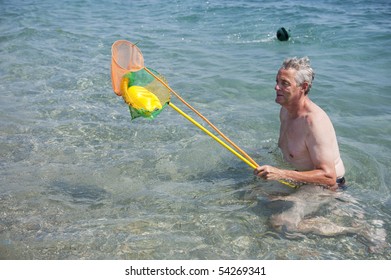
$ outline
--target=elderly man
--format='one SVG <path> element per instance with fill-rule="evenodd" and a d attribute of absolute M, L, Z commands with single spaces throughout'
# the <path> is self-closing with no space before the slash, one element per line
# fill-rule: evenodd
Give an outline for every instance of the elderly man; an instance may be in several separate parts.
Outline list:
<path fill-rule="evenodd" d="M 323 186 L 334 190 L 344 186 L 344 177 L 345 170 L 344 165 L 340 157 L 339 149 L 334 128 L 328 116 L 321 108 L 311 101 L 308 95 L 315 75 L 308 58 L 303 58 L 291 58 L 284 61 L 278 72 L 276 79 L 276 97 L 275 101 L 282 106 L 280 112 L 280 120 L 281 124 L 280 129 L 279 146 L 283 154 L 285 160 L 293 165 L 296 170 L 286 170 L 267 165 L 260 166 L 255 169 L 254 174 L 267 180 L 284 180 L 296 182 Z"/>
<path fill-rule="evenodd" d="M 341 158 L 334 128 L 327 114 L 308 97 L 314 77 L 314 72 L 307 57 L 302 58 L 291 58 L 284 61 L 276 76 L 276 103 L 281 104 L 280 117 L 280 129 L 279 146 L 286 161 L 292 165 L 296 170 L 287 170 L 267 165 L 259 166 L 254 170 L 254 174 L 266 180 L 284 180 L 302 185 L 299 189 L 289 195 L 271 196 L 271 201 L 283 201 L 287 205 L 281 205 L 281 212 L 271 215 L 271 224 L 277 230 L 284 232 L 293 237 L 300 236 L 296 233 L 313 233 L 325 236 L 332 236 L 349 233 L 357 234 L 363 237 L 371 251 L 377 251 L 385 247 L 386 233 L 381 220 L 375 220 L 368 222 L 364 220 L 362 214 L 351 211 L 349 206 L 352 200 L 349 196 L 341 197 L 344 193 L 335 190 L 346 189 L 344 176 L 345 168 Z M 329 213 L 336 211 L 336 215 L 343 215 L 349 218 L 353 219 L 350 224 L 340 225 L 322 215 L 315 215 L 322 207 L 330 204 Z M 341 213 L 340 208 L 345 209 Z"/>
<path fill-rule="evenodd" d="M 339 226 L 321 217 L 306 218 L 307 216 L 316 212 L 321 206 L 329 203 L 334 200 L 334 190 L 344 187 L 344 178 L 345 168 L 340 156 L 339 149 L 334 128 L 327 114 L 317 105 L 311 101 L 308 95 L 315 75 L 307 57 L 295 58 L 286 59 L 279 70 L 276 79 L 276 103 L 281 104 L 280 117 L 280 130 L 279 145 L 285 160 L 291 164 L 295 170 L 283 169 L 268 165 L 259 166 L 254 170 L 254 174 L 266 180 L 283 180 L 303 186 L 291 195 L 275 197 L 271 200 L 281 200 L 292 203 L 290 207 L 285 207 L 281 213 L 272 215 L 271 222 L 275 229 L 292 232 L 314 232 L 324 235 L 332 235 L 356 231 L 350 227 Z"/>

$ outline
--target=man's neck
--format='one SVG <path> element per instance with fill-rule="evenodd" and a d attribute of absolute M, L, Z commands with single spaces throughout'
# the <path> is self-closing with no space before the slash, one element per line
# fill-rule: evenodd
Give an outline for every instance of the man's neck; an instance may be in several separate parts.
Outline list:
<path fill-rule="evenodd" d="M 303 97 L 299 99 L 295 102 L 293 102 L 290 104 L 284 106 L 284 107 L 287 111 L 290 118 L 293 119 L 294 119 L 303 115 L 307 114 L 309 110 L 309 104 L 311 101 L 307 96 L 303 96 Z"/>

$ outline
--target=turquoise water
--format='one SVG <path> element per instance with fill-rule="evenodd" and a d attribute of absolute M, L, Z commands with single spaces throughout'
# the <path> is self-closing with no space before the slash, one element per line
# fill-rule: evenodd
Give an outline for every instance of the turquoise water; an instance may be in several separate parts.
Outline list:
<path fill-rule="evenodd" d="M 387 1 L 292 1 L 288 3 L 273 1 L 127 1 L 34 1 L 8 0 L 0 2 L 0 247 L 0 258 L 5 259 L 390 259 L 391 185 L 390 158 L 391 82 L 390 78 L 391 4 Z M 272 210 L 267 205 L 268 193 L 287 191 L 285 186 L 254 179 L 251 169 L 168 107 L 153 121 L 138 119 L 130 122 L 129 112 L 123 101 L 112 92 L 110 76 L 111 44 L 119 38 L 137 42 L 143 53 L 146 65 L 164 74 L 172 87 L 260 163 L 284 165 L 277 151 L 279 105 L 274 103 L 275 74 L 283 59 L 289 56 L 309 56 L 316 73 L 311 98 L 327 112 L 334 123 L 347 173 L 349 202 L 335 208 L 347 214 L 340 219 L 360 220 L 386 232 L 383 249 L 371 253 L 367 240 L 355 234 L 326 237 L 310 234 L 295 238 L 288 238 L 273 231 L 268 223 Z M 279 42 L 274 35 L 281 25 L 290 30 L 292 37 L 289 42 Z M 316 214 L 339 220 L 331 208 Z M 175 104 L 184 108 L 173 98 Z"/>

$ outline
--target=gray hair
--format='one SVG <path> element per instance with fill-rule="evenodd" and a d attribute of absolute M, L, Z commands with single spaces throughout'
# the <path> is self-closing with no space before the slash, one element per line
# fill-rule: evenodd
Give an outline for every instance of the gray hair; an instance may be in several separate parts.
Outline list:
<path fill-rule="evenodd" d="M 308 83 L 308 90 L 304 94 L 308 94 L 310 90 L 312 85 L 312 81 L 313 81 L 315 77 L 315 73 L 310 64 L 310 60 L 306 55 L 305 57 L 299 58 L 295 57 L 291 58 L 287 58 L 283 63 L 281 67 L 283 69 L 293 69 L 297 70 L 296 77 L 295 75 L 295 80 L 298 85 L 302 85 L 304 82 Z"/>

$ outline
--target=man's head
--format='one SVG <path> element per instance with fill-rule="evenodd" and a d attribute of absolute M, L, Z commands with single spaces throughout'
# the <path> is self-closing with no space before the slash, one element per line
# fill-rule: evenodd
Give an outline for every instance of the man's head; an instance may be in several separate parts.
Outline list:
<path fill-rule="evenodd" d="M 288 70 L 291 69 L 295 69 L 296 73 L 295 78 L 296 84 L 300 86 L 304 84 L 307 84 L 305 94 L 306 95 L 308 94 L 310 90 L 312 85 L 312 81 L 314 80 L 315 74 L 314 70 L 312 69 L 310 65 L 310 61 L 308 57 L 296 58 L 298 57 L 292 57 L 294 58 L 289 58 L 284 61 L 280 69 L 284 69 Z"/>

